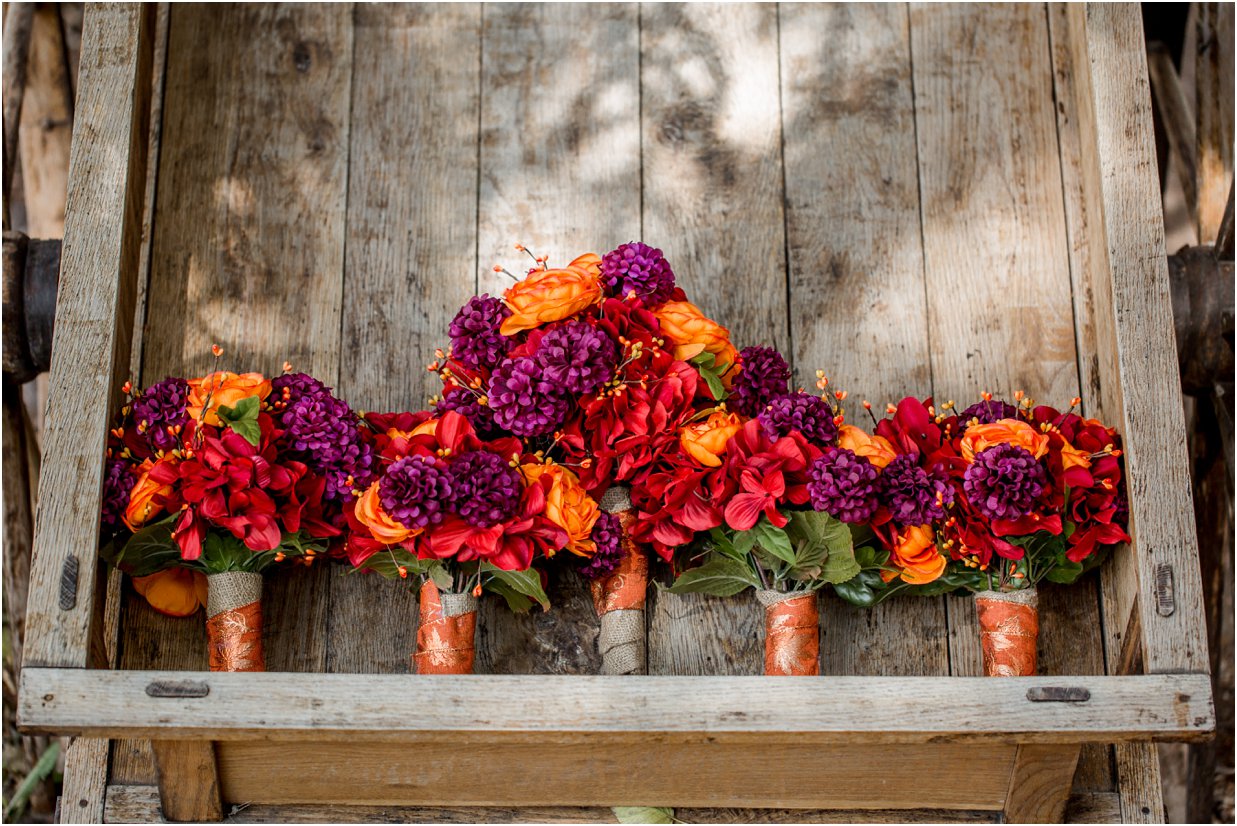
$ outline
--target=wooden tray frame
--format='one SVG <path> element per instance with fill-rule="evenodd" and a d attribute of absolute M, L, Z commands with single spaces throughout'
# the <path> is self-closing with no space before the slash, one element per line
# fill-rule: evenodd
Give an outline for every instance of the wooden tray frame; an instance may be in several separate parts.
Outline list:
<path fill-rule="evenodd" d="M 91 5 L 84 32 L 19 712 L 24 730 L 89 738 L 151 737 L 159 768 L 162 813 L 171 820 L 221 819 L 226 799 L 268 803 L 483 806 L 725 805 L 880 810 L 939 809 L 1003 813 L 1011 821 L 1060 819 L 1081 743 L 1115 743 L 1122 820 L 1159 820 L 1158 764 L 1152 742 L 1210 737 L 1214 719 L 1182 413 L 1172 394 L 1178 379 L 1141 23 L 1137 6 L 1090 4 L 1066 9 L 1074 63 L 1090 266 L 1082 276 L 1094 293 L 1101 382 L 1095 410 L 1120 425 L 1126 441 L 1133 546 L 1119 550 L 1104 577 L 1105 659 L 1110 677 L 1005 679 L 853 677 L 786 681 L 729 677 L 446 677 L 107 671 L 97 518 L 109 417 L 129 369 L 146 221 L 157 11 L 151 6 Z M 84 797 L 79 811 L 69 783 L 62 818 L 67 821 L 103 813 Z M 1044 701 L 1062 687 L 1086 690 L 1086 701 Z M 951 758 L 976 768 L 970 774 L 940 771 Z M 522 719 L 507 720 L 510 697 L 522 698 Z M 107 741 L 81 739 L 76 755 Z M 888 766 L 917 783 L 894 784 Z M 476 781 L 446 783 L 464 771 Z"/>

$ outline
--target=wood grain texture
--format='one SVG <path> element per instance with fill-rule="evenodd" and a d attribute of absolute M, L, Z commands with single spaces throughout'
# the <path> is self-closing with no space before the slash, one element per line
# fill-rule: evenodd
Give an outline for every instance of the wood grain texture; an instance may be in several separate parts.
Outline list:
<path fill-rule="evenodd" d="M 864 417 L 859 401 L 868 398 L 879 408 L 908 394 L 922 397 L 931 393 L 908 15 L 902 5 L 791 5 L 780 7 L 781 84 L 785 163 L 787 247 L 789 253 L 791 329 L 799 382 L 812 388 L 815 369 L 824 369 L 834 388 L 849 391 L 852 422 Z M 949 669 L 944 605 L 941 600 L 897 600 L 861 611 L 827 595 L 821 601 L 822 674 L 945 674 Z"/>
<path fill-rule="evenodd" d="M 512 282 L 491 269 L 497 262 L 516 274 L 524 272 L 532 262 L 512 247 L 518 242 L 562 265 L 586 251 L 604 252 L 640 236 L 639 30 L 635 5 L 501 5 L 485 5 L 483 34 L 480 187 L 477 203 L 478 293 L 500 294 Z M 601 668 L 596 643 L 599 623 L 585 585 L 564 560 L 550 569 L 552 612 L 512 615 L 501 599 L 482 599 L 479 610 L 477 672 L 596 674 Z"/>
<path fill-rule="evenodd" d="M 18 138 L 22 173 L 22 198 L 26 212 L 26 233 L 33 238 L 57 238 L 63 236 L 70 153 L 73 99 L 58 6 L 44 5 L 35 10 L 30 39 L 25 93 L 23 97 Z"/>
<path fill-rule="evenodd" d="M 152 745 L 158 770 L 158 784 L 161 809 L 167 819 L 174 822 L 203 822 L 221 820 L 223 815 L 220 780 L 214 745 L 210 741 L 192 740 L 153 740 Z"/>
<path fill-rule="evenodd" d="M 92 6 L 83 49 L 81 73 L 87 84 L 78 100 L 75 128 L 81 136 L 74 144 L 60 277 L 48 405 L 43 440 L 44 461 L 36 521 L 24 658 L 26 664 L 86 666 L 95 616 L 95 571 L 97 566 L 98 506 L 103 474 L 102 458 L 112 409 L 129 362 L 130 328 L 135 298 L 135 278 L 146 167 L 146 128 L 149 103 L 153 7 Z M 67 608 L 61 608 L 62 570 L 71 555 L 79 561 L 76 588 L 69 582 Z"/>
<path fill-rule="evenodd" d="M 1214 243 L 1226 208 L 1233 179 L 1234 104 L 1234 8 L 1232 3 L 1199 3 L 1197 11 L 1197 42 L 1199 51 L 1196 60 L 1194 111 L 1197 117 L 1197 141 L 1198 239 L 1201 244 Z"/>
<path fill-rule="evenodd" d="M 729 327 L 736 347 L 759 344 L 776 347 L 793 360 L 787 299 L 777 11 L 772 5 L 650 4 L 641 6 L 641 127 L 644 239 L 664 250 L 680 284 L 704 312 Z M 762 668 L 764 612 L 750 591 L 726 600 L 694 594 L 678 596 L 655 590 L 648 609 L 650 674 L 757 674 Z"/>
<path fill-rule="evenodd" d="M 1023 745 L 1017 749 L 1003 812 L 1005 823 L 1057 823 L 1062 822 L 1080 751 L 1079 746 L 1059 746 Z"/>
<path fill-rule="evenodd" d="M 602 736 L 619 741 L 660 736 L 773 741 L 876 742 L 1006 741 L 1060 743 L 1201 739 L 1215 726 L 1207 675 L 1173 674 L 1120 677 L 955 678 L 951 677 L 832 677 L 825 679 L 777 680 L 761 677 L 466 676 L 148 672 L 34 668 L 25 671 L 18 704 L 19 722 L 28 732 L 169 739 L 348 739 L 414 741 L 441 738 L 510 738 L 547 743 L 553 737 Z M 155 681 L 191 680 L 208 686 L 208 696 L 197 698 L 150 697 L 146 686 Z M 1033 702 L 1026 696 L 1030 687 L 1076 686 L 1091 692 L 1086 702 Z M 521 697 L 521 714 L 510 714 L 511 697 Z"/>
<path fill-rule="evenodd" d="M 63 778 L 58 823 L 90 824 L 102 822 L 104 817 L 106 787 L 108 783 L 110 741 L 104 739 L 92 738 L 73 738 L 65 749 Z"/>

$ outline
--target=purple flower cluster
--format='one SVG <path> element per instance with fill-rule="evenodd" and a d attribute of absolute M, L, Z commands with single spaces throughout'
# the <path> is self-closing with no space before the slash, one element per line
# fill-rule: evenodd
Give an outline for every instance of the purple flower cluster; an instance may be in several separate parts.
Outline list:
<path fill-rule="evenodd" d="M 871 518 L 878 506 L 877 483 L 879 475 L 877 468 L 865 457 L 859 456 L 846 448 L 830 448 L 810 467 L 808 490 L 814 509 L 825 512 L 846 523 L 862 523 Z"/>
<path fill-rule="evenodd" d="M 534 359 L 529 356 L 505 360 L 492 375 L 487 395 L 490 406 L 493 410 L 495 423 L 516 436 L 527 437 L 546 435 L 554 431 L 564 420 L 570 406 L 570 399 L 543 377 Z"/>
<path fill-rule="evenodd" d="M 137 479 L 130 470 L 132 466 L 129 461 L 122 459 L 112 459 L 107 463 L 103 489 L 101 520 L 102 533 L 104 537 L 109 537 L 124 527 L 122 517 L 129 503 L 130 493 Z"/>
<path fill-rule="evenodd" d="M 438 415 L 450 411 L 458 412 L 469 421 L 480 438 L 487 439 L 501 434 L 494 420 L 494 413 L 491 407 L 482 403 L 467 389 L 458 387 L 445 391 L 434 407 Z"/>
<path fill-rule="evenodd" d="M 758 346 L 742 348 L 739 354 L 741 370 L 734 380 L 730 399 L 737 412 L 754 419 L 776 398 L 786 395 L 791 372 L 783 356 L 775 348 Z"/>
<path fill-rule="evenodd" d="M 1030 513 L 1047 483 L 1046 471 L 1028 450 L 1022 447 L 1008 443 L 1000 443 L 977 453 L 964 475 L 963 487 L 968 500 L 982 515 L 995 520 L 1016 520 Z"/>
<path fill-rule="evenodd" d="M 488 451 L 471 451 L 459 457 L 450 468 L 455 511 L 469 524 L 481 528 L 487 528 L 504 521 L 514 514 L 519 504 L 521 489 L 520 474 L 499 456 Z"/>
<path fill-rule="evenodd" d="M 670 298 L 675 286 L 675 276 L 662 251 L 639 242 L 631 242 L 620 246 L 603 257 L 600 267 L 600 281 L 610 295 L 624 297 L 632 292 L 648 307 L 656 307 Z"/>
<path fill-rule="evenodd" d="M 964 428 L 974 418 L 981 424 L 990 424 L 1003 419 L 1013 419 L 1018 417 L 1018 409 L 1014 406 L 999 400 L 977 402 L 960 413 L 960 420 Z"/>
<path fill-rule="evenodd" d="M 367 487 L 374 475 L 374 454 L 371 446 L 362 439 L 357 416 L 348 404 L 332 395 L 331 389 L 312 377 L 302 373 L 282 375 L 272 381 L 273 410 L 284 433 L 282 439 L 301 461 L 325 478 L 324 498 L 335 500 L 347 499 L 352 489 Z"/>
<path fill-rule="evenodd" d="M 587 394 L 595 392 L 613 378 L 618 359 L 618 350 L 613 340 L 589 323 L 581 321 L 570 321 L 548 332 L 542 339 L 534 357 L 545 381 L 572 394 Z"/>
<path fill-rule="evenodd" d="M 453 501 L 453 474 L 443 463 L 433 457 L 413 455 L 401 458 L 392 463 L 379 483 L 378 492 L 379 500 L 384 510 L 394 519 L 409 529 L 420 529 L 441 522 L 448 506 Z"/>
<path fill-rule="evenodd" d="M 901 526 L 923 525 L 945 517 L 944 507 L 952 503 L 954 493 L 943 471 L 938 466 L 927 470 L 918 465 L 918 455 L 905 453 L 897 456 L 882 471 L 880 477 L 880 496 L 890 511 L 894 521 Z"/>
<path fill-rule="evenodd" d="M 591 537 L 596 547 L 595 553 L 590 557 L 581 561 L 579 569 L 582 576 L 587 579 L 594 580 L 604 577 L 616 570 L 623 560 L 622 529 L 618 516 L 610 513 L 603 513 L 598 516 L 591 533 Z"/>
<path fill-rule="evenodd" d="M 500 325 L 511 313 L 500 299 L 484 294 L 471 298 L 459 311 L 450 323 L 448 331 L 451 340 L 452 357 L 473 370 L 492 367 L 502 360 L 510 347 L 511 341 L 499 332 Z"/>
<path fill-rule="evenodd" d="M 182 378 L 168 377 L 146 389 L 133 403 L 133 418 L 152 451 L 158 452 L 171 450 L 179 446 L 178 437 L 168 432 L 168 427 L 183 427 L 189 420 L 186 410 L 189 393 L 189 383 Z"/>
<path fill-rule="evenodd" d="M 825 399 L 805 393 L 792 393 L 773 399 L 757 416 L 767 436 L 773 440 L 784 437 L 793 430 L 797 430 L 810 442 L 821 447 L 831 445 L 838 435 L 832 408 Z"/>

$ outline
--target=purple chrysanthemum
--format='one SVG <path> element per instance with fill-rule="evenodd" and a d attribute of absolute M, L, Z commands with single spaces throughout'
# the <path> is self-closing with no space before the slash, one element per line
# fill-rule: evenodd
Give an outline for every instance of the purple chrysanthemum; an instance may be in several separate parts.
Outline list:
<path fill-rule="evenodd" d="M 487 528 L 505 520 L 514 514 L 519 504 L 521 489 L 519 473 L 499 456 L 488 451 L 472 451 L 462 455 L 451 465 L 452 489 L 454 500 L 454 510 L 468 523 L 476 527 Z"/>
<path fill-rule="evenodd" d="M 878 506 L 877 486 L 878 470 L 866 457 L 859 456 L 846 448 L 831 448 L 826 450 L 823 456 L 815 461 L 809 472 L 811 480 L 808 489 L 814 509 L 825 512 L 846 523 L 861 523 L 867 521 L 875 512 Z"/>
<path fill-rule="evenodd" d="M 168 451 L 179 446 L 178 438 L 167 431 L 169 427 L 182 427 L 190 421 L 186 410 L 189 393 L 189 383 L 182 378 L 168 377 L 146 389 L 133 403 L 133 418 L 152 451 Z"/>
<path fill-rule="evenodd" d="M 791 393 L 773 399 L 757 416 L 768 438 L 774 440 L 784 437 L 793 430 L 797 430 L 810 442 L 821 447 L 831 445 L 837 437 L 837 427 L 832 409 L 827 401 L 819 397 L 805 393 Z"/>
<path fill-rule="evenodd" d="M 902 526 L 924 525 L 944 517 L 944 507 L 952 503 L 954 494 L 944 473 L 937 467 L 926 470 L 918 465 L 916 454 L 899 454 L 880 473 L 880 495 L 884 503 L 888 507 L 895 522 Z"/>
<path fill-rule="evenodd" d="M 102 536 L 109 537 L 123 527 L 122 517 L 129 503 L 130 494 L 136 480 L 132 472 L 130 463 L 122 458 L 108 461 L 103 488 L 101 519 Z"/>
<path fill-rule="evenodd" d="M 455 411 L 464 416 L 472 425 L 478 436 L 485 439 L 500 435 L 500 430 L 495 423 L 493 409 L 486 404 L 482 404 L 468 389 L 458 388 L 444 392 L 435 405 L 436 412 L 440 415 L 448 411 Z"/>
<path fill-rule="evenodd" d="M 550 331 L 542 338 L 534 357 L 545 381 L 572 394 L 586 394 L 595 392 L 613 377 L 618 358 L 618 348 L 612 339 L 586 321 L 571 321 Z"/>
<path fill-rule="evenodd" d="M 666 301 L 674 290 L 675 276 L 662 251 L 639 242 L 631 242 L 620 246 L 602 258 L 600 279 L 608 294 L 623 297 L 632 292 L 648 307 L 654 307 Z"/>
<path fill-rule="evenodd" d="M 1008 443 L 1000 443 L 979 452 L 965 472 L 963 486 L 968 501 L 987 518 L 1002 520 L 1017 520 L 1031 512 L 1047 481 L 1045 470 L 1029 451 L 1022 447 Z"/>
<path fill-rule="evenodd" d="M 963 427 L 973 419 L 977 419 L 980 424 L 990 424 L 1003 419 L 1013 419 L 1018 417 L 1018 409 L 1014 406 L 999 400 L 983 401 L 974 404 L 962 411 L 960 418 Z"/>
<path fill-rule="evenodd" d="M 288 397 L 294 400 L 277 415 L 280 425 L 284 430 L 283 439 L 288 448 L 312 470 L 324 477 L 326 482 L 324 497 L 333 500 L 346 499 L 353 488 L 363 488 L 372 481 L 374 460 L 372 447 L 361 438 L 357 416 L 347 403 L 331 395 L 330 389 L 311 379 L 318 389 L 306 383 L 303 396 L 291 391 Z"/>
<path fill-rule="evenodd" d="M 591 537 L 596 547 L 595 553 L 586 560 L 581 560 L 579 571 L 584 578 L 591 580 L 599 579 L 613 572 L 621 564 L 624 554 L 622 542 L 622 529 L 618 516 L 610 513 L 601 513 L 597 519 L 591 533 Z"/>
<path fill-rule="evenodd" d="M 512 341 L 499 332 L 500 324 L 512 313 L 500 299 L 483 294 L 471 298 L 459 311 L 450 323 L 448 330 L 452 348 L 452 356 L 470 369 L 492 368 L 506 355 Z"/>
<path fill-rule="evenodd" d="M 773 347 L 751 346 L 740 350 L 739 357 L 741 370 L 734 380 L 730 399 L 733 405 L 741 414 L 754 418 L 776 398 L 786 395 L 791 372 L 783 356 Z"/>
<path fill-rule="evenodd" d="M 281 410 L 295 403 L 305 396 L 314 396 L 331 393 L 331 389 L 325 385 L 319 380 L 306 373 L 284 373 L 271 380 L 272 391 L 269 397 L 269 401 L 277 410 Z"/>
<path fill-rule="evenodd" d="M 538 436 L 551 433 L 564 421 L 570 405 L 569 398 L 544 379 L 534 359 L 529 357 L 505 360 L 492 375 L 487 396 L 497 425 L 517 436 L 524 437 Z"/>
<path fill-rule="evenodd" d="M 379 483 L 378 496 L 383 509 L 394 519 L 409 529 L 419 529 L 441 522 L 453 498 L 453 479 L 450 470 L 436 458 L 419 455 L 414 455 L 401 458 L 392 463 Z"/>

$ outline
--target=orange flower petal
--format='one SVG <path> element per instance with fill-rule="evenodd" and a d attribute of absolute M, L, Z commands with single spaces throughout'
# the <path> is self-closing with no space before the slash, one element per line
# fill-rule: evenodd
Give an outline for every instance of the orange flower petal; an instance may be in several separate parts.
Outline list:
<path fill-rule="evenodd" d="M 176 617 L 187 617 L 206 604 L 206 576 L 200 573 L 183 567 L 173 567 L 146 577 L 134 577 L 133 584 L 138 593 L 145 597 L 152 608 L 166 615 Z"/>

